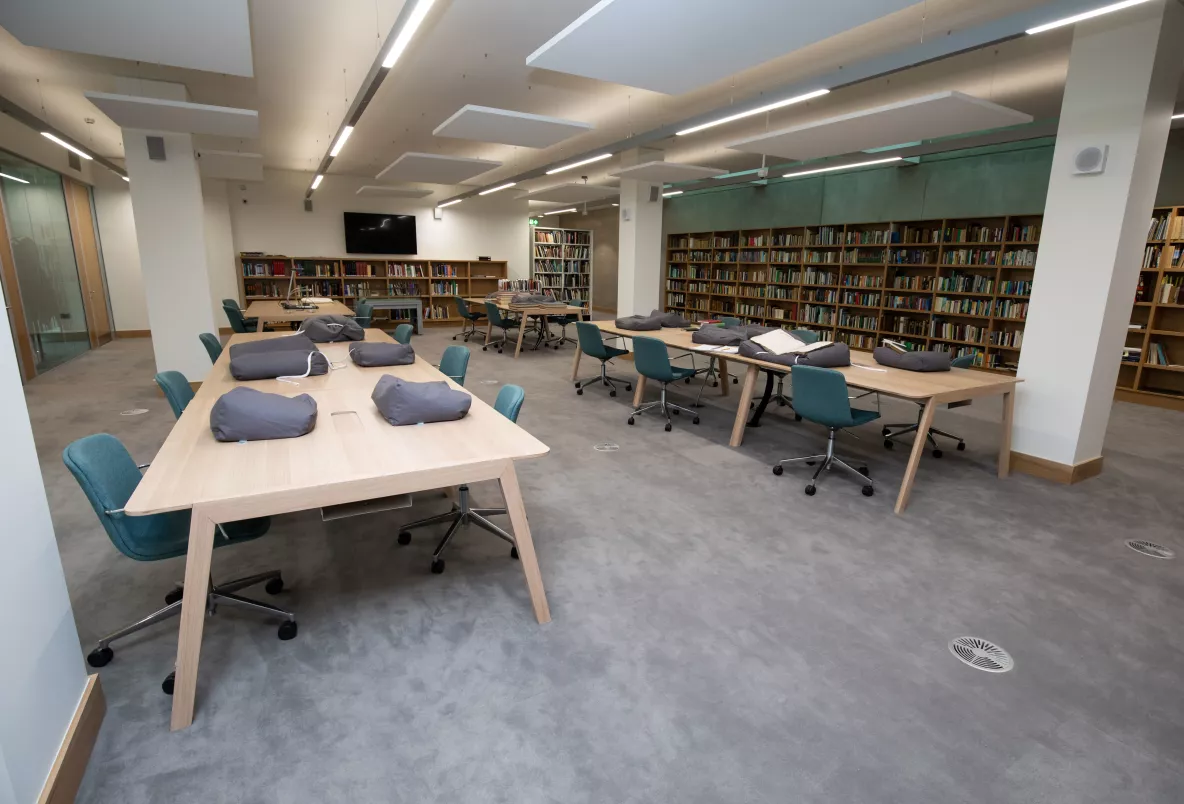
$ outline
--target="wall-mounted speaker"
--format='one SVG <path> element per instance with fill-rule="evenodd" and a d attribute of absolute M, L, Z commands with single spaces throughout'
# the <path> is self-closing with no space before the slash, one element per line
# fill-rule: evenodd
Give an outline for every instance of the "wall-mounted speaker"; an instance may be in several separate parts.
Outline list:
<path fill-rule="evenodd" d="M 1090 146 L 1083 148 L 1077 152 L 1074 158 L 1074 175 L 1096 175 L 1104 172 L 1108 156 L 1108 145 L 1102 146 Z"/>
<path fill-rule="evenodd" d="M 150 160 L 162 161 L 166 160 L 165 146 L 163 137 L 159 136 L 147 136 L 146 140 L 148 156 Z"/>
<path fill-rule="evenodd" d="M 433 218 L 436 220 L 442 220 L 443 214 L 443 210 L 437 206 L 433 208 Z"/>
<path fill-rule="evenodd" d="M 652 185 L 650 186 L 649 201 L 653 203 L 660 201 L 661 195 L 661 186 Z"/>
<path fill-rule="evenodd" d="M 304 201 L 304 211 L 309 212 L 313 212 L 313 202 L 311 198 L 305 198 Z"/>

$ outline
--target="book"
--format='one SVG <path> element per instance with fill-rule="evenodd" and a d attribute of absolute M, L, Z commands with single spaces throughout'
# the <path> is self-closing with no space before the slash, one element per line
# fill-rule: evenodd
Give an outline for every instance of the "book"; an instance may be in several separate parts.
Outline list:
<path fill-rule="evenodd" d="M 807 344 L 800 340 L 784 329 L 776 329 L 767 333 L 751 338 L 754 342 L 776 355 L 795 354 L 804 354 L 819 348 L 830 345 L 831 341 L 819 341 L 811 344 Z"/>

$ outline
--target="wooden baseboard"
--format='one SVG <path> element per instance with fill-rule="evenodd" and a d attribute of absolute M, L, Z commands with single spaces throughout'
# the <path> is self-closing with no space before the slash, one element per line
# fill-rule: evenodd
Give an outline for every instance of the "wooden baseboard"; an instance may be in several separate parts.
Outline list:
<path fill-rule="evenodd" d="M 1184 411 L 1184 398 L 1161 394 L 1143 392 L 1120 388 L 1115 391 L 1114 400 L 1179 411 Z"/>
<path fill-rule="evenodd" d="M 37 804 L 73 804 L 98 735 L 106 710 L 105 698 L 98 675 L 94 673 L 88 677 L 85 689 L 39 798 Z"/>
<path fill-rule="evenodd" d="M 1011 470 L 1063 484 L 1074 484 L 1101 474 L 1103 467 L 1103 457 L 1101 456 L 1073 465 L 1068 465 L 1013 451 L 1011 455 Z"/>
<path fill-rule="evenodd" d="M 609 314 L 615 314 L 617 308 L 612 308 L 597 306 L 593 306 L 590 308 L 594 311 Z"/>
<path fill-rule="evenodd" d="M 119 330 L 114 333 L 115 339 L 148 338 L 151 336 L 150 330 Z"/>

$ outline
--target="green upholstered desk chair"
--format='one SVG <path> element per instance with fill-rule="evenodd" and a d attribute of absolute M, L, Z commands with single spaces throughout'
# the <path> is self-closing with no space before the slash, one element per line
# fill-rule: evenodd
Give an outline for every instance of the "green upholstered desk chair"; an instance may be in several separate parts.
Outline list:
<path fill-rule="evenodd" d="M 918 403 L 917 421 L 910 423 L 898 423 L 888 424 L 883 427 L 884 445 L 885 449 L 892 449 L 898 437 L 918 431 L 924 409 L 924 403 Z M 965 451 L 965 442 L 961 437 L 931 426 L 927 434 L 927 441 L 932 447 L 932 456 L 940 459 L 944 454 L 935 436 L 940 436 L 956 441 L 956 450 Z M 967 353 L 951 360 L 951 368 L 967 369 L 973 367 L 975 363 L 975 353 Z M 956 406 L 961 406 L 969 403 L 960 403 Z"/>
<path fill-rule="evenodd" d="M 741 319 L 734 317 L 724 317 L 721 319 L 721 323 L 724 327 L 733 328 L 743 326 L 743 323 Z"/>
<path fill-rule="evenodd" d="M 576 321 L 578 344 L 583 354 L 596 358 L 599 362 L 599 375 L 574 382 L 578 395 L 582 395 L 585 386 L 598 383 L 610 388 L 610 396 L 615 398 L 617 391 L 615 383 L 625 383 L 625 391 L 632 391 L 632 386 L 629 381 L 607 374 L 607 362 L 617 357 L 628 354 L 627 350 L 611 346 L 604 342 L 601 330 L 590 322 Z"/>
<path fill-rule="evenodd" d="M 354 313 L 355 320 L 362 328 L 370 328 L 372 321 L 373 309 L 370 302 L 364 299 L 360 299 L 356 301 Z"/>
<path fill-rule="evenodd" d="M 455 296 L 456 304 L 458 313 L 464 320 L 461 332 L 453 336 L 453 341 L 462 336 L 467 343 L 471 337 L 478 335 L 477 322 L 485 318 L 486 314 L 483 312 L 473 311 L 469 306 L 466 300 L 460 296 Z"/>
<path fill-rule="evenodd" d="M 462 525 L 474 524 L 511 544 L 510 558 L 518 559 L 515 540 L 511 534 L 491 521 L 486 517 L 507 514 L 505 507 L 472 507 L 469 488 L 465 483 L 458 487 L 458 499 L 448 513 L 423 519 L 404 525 L 398 535 L 398 543 L 402 545 L 411 544 L 411 529 L 436 524 L 449 523 L 449 527 L 433 552 L 430 568 L 432 573 L 439 574 L 445 570 L 445 564 L 442 555 Z M 525 397 L 525 391 L 520 387 L 512 384 L 501 387 L 493 407 L 512 422 L 516 422 Z"/>
<path fill-rule="evenodd" d="M 211 360 L 211 363 L 215 363 L 222 353 L 223 347 L 218 337 L 211 333 L 200 333 L 199 338 L 206 350 Z"/>
<path fill-rule="evenodd" d="M 256 332 L 258 325 L 258 318 L 245 318 L 242 310 L 236 299 L 227 298 L 222 300 L 223 308 L 232 329 L 236 333 Z M 272 331 L 269 327 L 264 327 L 264 331 Z"/>
<path fill-rule="evenodd" d="M 445 350 L 438 368 L 442 373 L 446 375 L 459 385 L 464 385 L 470 355 L 470 351 L 467 347 L 459 345 L 450 345 Z"/>
<path fill-rule="evenodd" d="M 167 400 L 176 418 L 180 418 L 184 410 L 195 395 L 187 379 L 182 373 L 175 371 L 166 371 L 155 374 L 155 381 L 164 393 Z"/>
<path fill-rule="evenodd" d="M 811 344 L 820 340 L 820 335 L 816 331 L 803 328 L 799 328 L 790 331 L 790 333 L 806 344 Z"/>
<path fill-rule="evenodd" d="M 483 345 L 483 351 L 487 350 L 489 346 L 496 346 L 498 353 L 502 353 L 508 338 L 508 330 L 521 327 L 522 323 L 518 318 L 511 316 L 504 316 L 495 303 L 485 301 L 486 314 L 492 326 L 501 330 L 501 338 Z"/>
<path fill-rule="evenodd" d="M 401 344 L 409 344 L 414 333 L 414 328 L 412 324 L 408 323 L 404 323 L 398 325 L 395 329 L 393 335 L 394 340 Z"/>
<path fill-rule="evenodd" d="M 828 440 L 826 452 L 822 454 L 782 460 L 773 466 L 773 473 L 781 476 L 784 464 L 802 461 L 809 465 L 820 464 L 805 489 L 806 495 L 813 495 L 816 490 L 815 484 L 821 474 L 833 466 L 838 466 L 862 482 L 862 493 L 870 497 L 875 491 L 866 466 L 856 470 L 835 455 L 834 448 L 838 431 L 862 425 L 880 418 L 880 412 L 851 408 L 846 381 L 842 373 L 832 369 L 796 364 L 791 370 L 795 394 L 794 410 L 805 420 L 828 427 Z"/>
<path fill-rule="evenodd" d="M 658 406 L 666 419 L 665 429 L 668 433 L 672 429 L 671 412 L 677 415 L 682 410 L 693 416 L 693 424 L 699 424 L 699 417 L 694 410 L 676 405 L 667 400 L 667 388 L 669 384 L 693 376 L 697 371 L 692 367 L 676 367 L 671 364 L 665 343 L 652 337 L 632 336 L 635 368 L 638 374 L 661 383 L 660 400 L 643 405 L 633 411 L 628 420 L 628 424 L 634 425 L 636 416 Z"/>
<path fill-rule="evenodd" d="M 187 552 L 191 512 L 187 510 L 146 516 L 125 516 L 123 509 L 141 480 L 140 469 L 117 438 L 107 434 L 96 434 L 74 441 L 63 450 L 63 461 L 83 490 L 112 543 L 125 556 L 138 561 L 156 561 L 184 556 Z M 234 594 L 239 590 L 262 583 L 269 594 L 278 594 L 284 587 L 279 571 L 271 571 L 208 587 L 207 610 L 212 610 L 215 604 L 234 605 L 284 618 L 278 634 L 281 639 L 292 639 L 298 631 L 292 612 Z M 182 589 L 176 588 L 165 596 L 165 606 L 137 622 L 103 637 L 87 657 L 88 664 L 101 668 L 113 659 L 112 642 L 180 614 Z M 252 540 L 265 534 L 271 525 L 269 517 L 222 524 L 215 535 L 214 547 L 219 548 Z M 166 693 L 172 694 L 173 673 L 169 673 L 162 686 Z"/>

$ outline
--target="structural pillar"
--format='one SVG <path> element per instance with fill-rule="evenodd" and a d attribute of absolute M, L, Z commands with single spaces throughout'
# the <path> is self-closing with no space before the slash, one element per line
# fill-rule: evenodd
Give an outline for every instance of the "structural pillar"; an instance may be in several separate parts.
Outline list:
<path fill-rule="evenodd" d="M 1017 375 L 1024 381 L 1018 388 L 1013 434 L 1013 469 L 1064 482 L 1074 482 L 1100 473 L 1103 445 L 1162 164 L 1184 57 L 1184 10 L 1176 0 L 1159 0 L 1076 24 L 1052 166 L 1035 275 Z M 1080 175 L 1075 172 L 1076 155 L 1090 146 L 1108 149 L 1103 173 Z"/>
<path fill-rule="evenodd" d="M 663 198 L 661 192 L 663 185 L 623 178 L 620 183 L 617 317 L 639 314 L 646 314 L 661 306 L 662 266 L 663 262 L 662 233 Z M 621 168 L 662 159 L 662 152 L 654 149 L 636 148 L 622 153 Z"/>
<path fill-rule="evenodd" d="M 191 382 L 203 381 L 210 368 L 209 358 L 197 337 L 202 332 L 217 333 L 207 260 L 203 196 L 191 135 L 123 129 L 123 137 L 143 283 L 157 371 L 174 370 L 182 372 Z M 149 158 L 147 137 L 160 136 L 164 143 L 164 160 Z"/>

